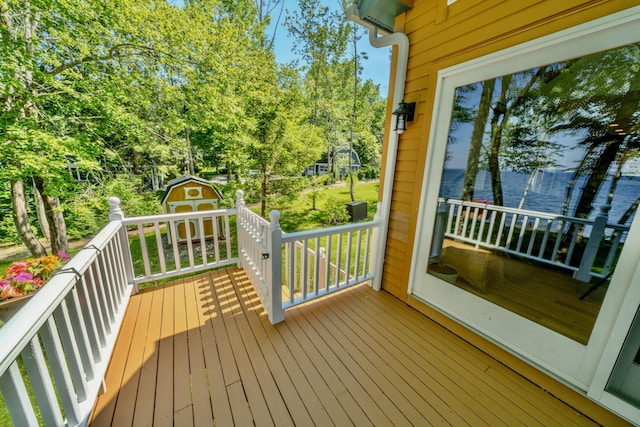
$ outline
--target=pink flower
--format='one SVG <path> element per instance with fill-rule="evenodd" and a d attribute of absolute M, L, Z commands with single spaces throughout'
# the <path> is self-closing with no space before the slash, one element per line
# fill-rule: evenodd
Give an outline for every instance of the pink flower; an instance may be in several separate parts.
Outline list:
<path fill-rule="evenodd" d="M 61 253 L 58 255 L 52 255 L 24 260 L 14 262 L 7 270 L 7 272 L 4 276 L 0 275 L 0 300 L 3 300 L 34 292 L 45 284 L 54 271 L 62 267 L 69 260 L 69 255 L 65 253 Z"/>

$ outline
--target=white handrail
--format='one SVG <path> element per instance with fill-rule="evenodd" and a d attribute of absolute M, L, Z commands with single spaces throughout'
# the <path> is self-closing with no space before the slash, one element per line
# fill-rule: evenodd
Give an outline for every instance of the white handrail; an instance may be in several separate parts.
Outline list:
<path fill-rule="evenodd" d="M 36 425 L 37 421 L 34 409 L 29 399 L 17 398 L 26 396 L 25 382 L 17 366 L 17 358 L 22 357 L 42 418 L 46 425 L 79 425 L 86 422 L 100 388 L 132 288 L 127 279 L 123 254 L 119 247 L 123 243 L 120 238 L 121 222 L 112 221 L 40 289 L 20 311 L 0 329 L 0 387 L 15 425 Z M 42 345 L 47 356 L 45 361 Z M 61 418 L 64 411 L 66 422 Z"/>
<path fill-rule="evenodd" d="M 219 210 L 200 211 L 128 218 L 123 218 L 122 222 L 129 229 L 129 233 L 137 235 L 142 265 L 133 274 L 133 282 L 137 284 L 188 274 L 239 263 L 239 259 L 232 246 L 231 241 L 234 234 L 231 228 L 230 218 L 237 213 L 237 209 L 217 209 Z M 151 232 L 151 237 L 146 235 Z"/>
<path fill-rule="evenodd" d="M 283 308 L 288 309 L 298 305 L 354 285 L 370 281 L 375 278 L 375 233 L 379 226 L 379 220 L 313 230 L 289 233 L 282 237 L 284 249 L 284 277 L 283 281 L 286 286 L 287 298 L 283 302 Z"/>
<path fill-rule="evenodd" d="M 500 251 L 573 271 L 576 278 L 588 282 L 591 276 L 601 278 L 607 276 L 611 270 L 629 227 L 619 224 L 607 223 L 608 206 L 603 206 L 596 219 L 592 220 L 542 212 L 493 205 L 488 203 L 439 198 L 439 207 L 448 207 L 442 212 L 447 218 L 439 218 L 444 236 L 481 247 Z M 605 262 L 599 266 L 600 272 L 593 271 L 596 254 L 602 247 L 602 242 L 605 237 L 612 237 Z M 589 238 L 584 253 L 580 254 L 580 259 L 575 258 L 579 235 Z"/>

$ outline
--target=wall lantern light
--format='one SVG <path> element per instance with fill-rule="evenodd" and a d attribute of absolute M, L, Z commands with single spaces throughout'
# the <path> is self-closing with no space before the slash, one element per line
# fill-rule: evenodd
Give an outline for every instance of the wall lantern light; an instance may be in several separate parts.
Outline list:
<path fill-rule="evenodd" d="M 403 101 L 401 101 L 398 107 L 392 114 L 396 116 L 396 128 L 394 129 L 398 134 L 402 134 L 406 129 L 406 122 L 414 120 L 414 116 L 416 103 L 414 102 L 410 103 L 406 103 Z"/>

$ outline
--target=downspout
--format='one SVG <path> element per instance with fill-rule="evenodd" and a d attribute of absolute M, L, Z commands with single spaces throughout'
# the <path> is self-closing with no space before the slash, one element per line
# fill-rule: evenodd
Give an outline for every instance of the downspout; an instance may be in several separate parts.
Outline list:
<path fill-rule="evenodd" d="M 376 216 L 380 221 L 376 253 L 373 287 L 376 291 L 381 289 L 381 285 L 386 246 L 386 239 L 388 234 L 391 200 L 396 164 L 399 135 L 394 129 L 392 118 L 389 122 L 389 138 L 387 147 L 382 200 L 378 202 Z M 409 50 L 409 39 L 404 33 L 398 32 L 378 38 L 378 29 L 369 27 L 369 42 L 373 47 L 378 48 L 396 45 L 398 47 L 395 78 L 393 85 L 393 112 L 404 97 L 405 85 Z"/>

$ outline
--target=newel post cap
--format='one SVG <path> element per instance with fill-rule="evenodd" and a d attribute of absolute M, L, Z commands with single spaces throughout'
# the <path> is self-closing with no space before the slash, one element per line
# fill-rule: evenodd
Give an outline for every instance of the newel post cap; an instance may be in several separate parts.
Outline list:
<path fill-rule="evenodd" d="M 111 221 L 116 220 L 120 220 L 124 219 L 124 213 L 120 206 L 121 200 L 117 197 L 113 196 L 109 197 L 107 201 L 110 207 L 109 218 Z"/>

